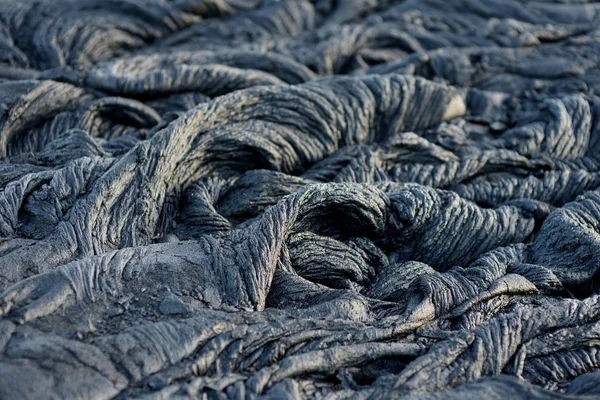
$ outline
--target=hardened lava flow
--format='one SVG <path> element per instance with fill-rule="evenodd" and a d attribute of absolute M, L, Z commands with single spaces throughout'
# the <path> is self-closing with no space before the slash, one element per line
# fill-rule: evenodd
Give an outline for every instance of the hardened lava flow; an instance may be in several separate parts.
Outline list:
<path fill-rule="evenodd" d="M 348 400 L 385 399 L 591 399 L 600 397 L 600 96 L 600 2 L 577 0 L 0 0 L 0 399 L 305 399 Z"/>

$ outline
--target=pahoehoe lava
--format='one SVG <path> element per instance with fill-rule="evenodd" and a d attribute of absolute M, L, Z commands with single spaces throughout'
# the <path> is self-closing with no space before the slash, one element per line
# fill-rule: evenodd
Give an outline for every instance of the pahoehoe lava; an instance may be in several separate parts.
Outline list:
<path fill-rule="evenodd" d="M 0 0 L 0 399 L 430 399 L 590 399 L 600 397 L 600 2 L 583 0 Z"/>

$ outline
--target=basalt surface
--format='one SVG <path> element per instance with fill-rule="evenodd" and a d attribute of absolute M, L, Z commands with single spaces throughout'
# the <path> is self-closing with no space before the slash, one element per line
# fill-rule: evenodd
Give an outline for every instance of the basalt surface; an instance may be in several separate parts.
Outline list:
<path fill-rule="evenodd" d="M 0 399 L 466 399 L 591 399 L 600 396 L 600 19 L 600 4 L 589 0 L 40 0 L 1 0 L 0 11 Z"/>

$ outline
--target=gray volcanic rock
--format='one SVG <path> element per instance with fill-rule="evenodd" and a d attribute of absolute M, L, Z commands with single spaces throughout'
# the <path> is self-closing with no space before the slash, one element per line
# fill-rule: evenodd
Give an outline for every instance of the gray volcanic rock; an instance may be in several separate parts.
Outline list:
<path fill-rule="evenodd" d="M 159 306 L 159 311 L 165 315 L 169 315 L 184 314 L 188 312 L 188 307 L 175 295 L 169 292 L 162 301 Z"/>
<path fill-rule="evenodd" d="M 600 5 L 588 0 L 350 0 L 130 0 L 6 1 L 0 2 L 0 399 L 321 399 L 593 399 L 600 393 Z"/>

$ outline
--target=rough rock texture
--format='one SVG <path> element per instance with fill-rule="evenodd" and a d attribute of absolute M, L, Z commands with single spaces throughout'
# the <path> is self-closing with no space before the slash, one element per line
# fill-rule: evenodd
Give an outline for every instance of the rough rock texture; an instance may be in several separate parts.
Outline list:
<path fill-rule="evenodd" d="M 2 0 L 0 4 L 0 399 L 330 399 L 575 399 L 600 397 L 600 4 L 588 0 Z"/>

